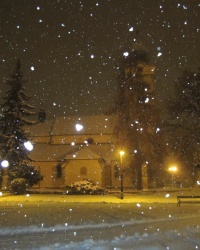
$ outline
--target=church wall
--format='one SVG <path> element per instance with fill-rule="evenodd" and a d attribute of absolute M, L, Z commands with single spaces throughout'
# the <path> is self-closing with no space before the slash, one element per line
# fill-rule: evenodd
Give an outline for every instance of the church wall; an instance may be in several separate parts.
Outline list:
<path fill-rule="evenodd" d="M 99 186 L 102 186 L 102 167 L 98 160 L 69 160 L 69 161 L 65 166 L 65 185 L 69 185 L 74 182 L 80 181 L 84 179 L 89 179 L 93 181 L 94 182 L 99 184 Z"/>
<path fill-rule="evenodd" d="M 103 169 L 103 181 L 102 179 L 103 183 L 102 186 L 107 187 L 111 187 L 112 185 L 112 177 L 111 170 L 111 166 L 110 164 L 106 164 Z"/>
<path fill-rule="evenodd" d="M 58 164 L 58 162 L 34 162 L 34 166 L 35 165 L 37 170 L 40 172 L 43 177 L 43 178 L 38 185 L 33 186 L 36 187 L 46 187 L 50 188 L 52 187 L 56 188 L 57 187 L 61 187 L 64 183 L 62 178 L 57 179 L 56 167 Z"/>

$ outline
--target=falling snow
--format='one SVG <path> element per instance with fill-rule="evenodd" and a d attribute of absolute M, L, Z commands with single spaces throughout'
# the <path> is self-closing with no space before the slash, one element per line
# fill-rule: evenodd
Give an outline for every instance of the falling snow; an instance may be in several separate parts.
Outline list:
<path fill-rule="evenodd" d="M 27 74 L 27 79 L 31 79 L 27 89 L 31 92 L 33 100 L 38 106 L 43 105 L 48 112 L 49 117 L 80 114 L 85 115 L 101 114 L 107 111 L 108 107 L 112 105 L 117 86 L 116 81 L 116 67 L 122 52 L 134 47 L 135 42 L 139 40 L 150 53 L 151 61 L 156 67 L 156 89 L 161 105 L 167 99 L 166 88 L 170 91 L 172 83 L 184 67 L 198 67 L 200 57 L 198 47 L 200 42 L 198 22 L 199 4 L 198 0 L 180 2 L 171 0 L 167 1 L 157 0 L 152 2 L 146 1 L 135 1 L 127 0 L 125 4 L 116 4 L 113 0 L 102 2 L 88 1 L 84 2 L 58 1 L 36 4 L 33 0 L 27 3 L 23 0 L 19 7 L 16 1 L 12 2 L 5 0 L 1 0 L 3 8 L 0 18 L 4 24 L 1 28 L 2 54 L 0 62 L 0 74 L 5 79 L 7 75 L 7 69 L 12 68 L 17 58 L 21 59 L 22 66 Z M 34 62 L 35 71 L 31 68 L 32 76 L 26 70 L 30 61 Z M 88 80 L 90 75 L 93 79 L 93 84 Z M 52 100 L 61 104 L 55 106 Z M 17 32 L 13 31 L 14 26 Z"/>
<path fill-rule="evenodd" d="M 151 64 L 155 66 L 155 81 L 156 97 L 163 112 L 170 96 L 174 94 L 173 84 L 182 70 L 187 67 L 196 70 L 200 64 L 200 45 L 199 26 L 200 5 L 199 0 L 169 1 L 157 0 L 153 1 L 143 0 L 136 1 L 126 0 L 122 4 L 113 0 L 105 1 L 29 1 L 25 0 L 17 1 L 1 0 L 0 15 L 1 24 L 0 29 L 1 46 L 0 65 L 1 82 L 5 82 L 8 74 L 8 69 L 12 69 L 19 57 L 27 80 L 27 90 L 31 94 L 33 103 L 38 109 L 44 107 L 50 119 L 58 116 L 81 115 L 101 115 L 107 112 L 115 99 L 117 88 L 117 74 L 119 69 L 118 62 L 121 57 L 128 59 L 129 51 L 141 46 L 149 51 Z M 2 225 L 0 230 L 1 244 L 7 244 L 5 236 L 12 237 L 12 247 L 18 249 L 18 240 L 15 236 L 32 233 L 37 235 L 60 232 L 70 232 L 71 240 L 65 244 L 56 239 L 47 246 L 43 238 L 39 249 L 97 249 L 101 250 L 114 249 L 134 249 L 133 246 L 139 246 L 135 249 L 168 249 L 200 249 L 199 204 L 188 204 L 183 208 L 177 208 L 175 193 L 159 194 L 162 201 L 153 202 L 148 194 L 142 200 L 142 195 L 131 197 L 129 211 L 130 216 L 125 221 L 123 209 L 119 212 L 120 220 L 115 213 L 99 221 L 98 213 L 91 214 L 88 208 L 86 214 L 90 218 L 85 222 L 80 210 L 76 218 L 73 218 L 74 211 L 79 207 L 80 197 L 72 197 L 71 201 L 77 206 L 64 211 L 70 221 L 65 218 L 58 222 L 49 212 L 47 221 L 39 216 L 32 218 L 28 210 L 23 215 L 22 210 L 28 205 L 33 196 L 29 194 L 10 199 L 0 192 L 1 222 L 5 219 L 8 224 L 9 220 L 6 215 L 15 203 L 15 213 L 11 212 L 10 217 L 15 216 L 9 226 Z M 56 203 L 60 204 L 67 201 L 67 196 L 62 195 L 58 198 L 43 200 L 44 196 L 38 195 L 39 200 L 33 201 L 34 209 L 40 207 L 41 203 L 52 205 L 57 209 Z M 108 209 L 112 210 L 115 204 L 120 209 L 123 204 L 114 196 L 103 197 L 100 208 L 96 205 L 99 210 L 109 204 Z M 96 240 L 88 235 L 84 238 L 78 239 L 81 232 L 87 230 L 95 235 Z M 81 133 L 85 129 L 79 120 L 73 129 Z M 9 161 L 3 160 L 0 165 L 4 168 L 9 166 Z M 33 150 L 33 146 L 27 141 L 24 146 L 29 150 Z M 136 147 L 131 150 L 134 156 L 139 155 L 139 151 Z M 131 122 L 130 127 L 139 126 L 139 120 Z M 86 196 L 88 205 L 96 200 Z M 30 242 L 25 238 L 21 243 L 26 245 Z M 143 102 L 148 103 L 152 100 L 148 96 Z M 159 134 L 161 129 L 155 127 L 154 131 Z M 103 233 L 107 230 L 111 230 L 111 235 Z M 2 85 L 0 96 L 5 92 Z M 145 130 L 141 127 L 137 127 L 140 132 Z M 71 145 L 76 147 L 76 142 L 72 141 Z M 22 215 L 24 220 L 16 220 Z M 37 219 L 42 221 L 36 226 Z M 179 224 L 170 227 L 173 222 Z M 127 203 L 128 198 L 122 202 Z M 75 152 L 72 157 L 77 157 Z M 151 217 L 146 216 L 151 213 Z"/>

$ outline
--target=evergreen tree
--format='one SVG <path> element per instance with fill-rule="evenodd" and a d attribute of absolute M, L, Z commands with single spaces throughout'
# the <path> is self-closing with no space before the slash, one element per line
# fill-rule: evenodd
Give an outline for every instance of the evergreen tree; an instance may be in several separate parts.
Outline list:
<path fill-rule="evenodd" d="M 147 164 L 149 171 L 149 177 L 153 180 L 156 172 L 158 174 L 162 157 L 161 154 L 161 137 L 159 129 L 159 115 L 154 103 L 154 99 L 152 87 L 152 83 L 144 77 L 143 70 L 149 61 L 149 55 L 144 49 L 130 51 L 120 60 L 119 71 L 119 76 L 118 80 L 119 86 L 118 94 L 115 103 L 114 111 L 118 116 L 118 124 L 116 128 L 116 134 L 118 146 L 120 148 L 125 148 L 130 158 L 130 167 L 134 173 L 136 171 L 136 185 L 138 189 L 142 189 L 142 166 Z"/>
<path fill-rule="evenodd" d="M 29 140 L 28 135 L 25 130 L 23 126 L 28 125 L 35 124 L 36 122 L 27 120 L 31 115 L 35 115 L 34 108 L 33 106 L 28 104 L 30 98 L 25 92 L 24 84 L 27 82 L 23 79 L 23 75 L 21 69 L 20 61 L 18 60 L 15 68 L 11 76 L 11 80 L 7 80 L 7 84 L 9 88 L 9 90 L 5 92 L 6 96 L 2 100 L 1 108 L 2 114 L 0 118 L 0 141 L 1 159 L 9 161 L 9 172 L 11 179 L 18 178 L 26 178 L 29 184 L 33 185 L 37 183 L 39 179 L 39 174 L 37 171 L 33 171 L 32 167 L 29 164 L 30 160 L 28 156 L 28 151 L 25 146 L 24 142 L 25 143 Z M 29 172 L 29 169 L 32 169 L 32 175 L 26 175 L 26 172 Z"/>

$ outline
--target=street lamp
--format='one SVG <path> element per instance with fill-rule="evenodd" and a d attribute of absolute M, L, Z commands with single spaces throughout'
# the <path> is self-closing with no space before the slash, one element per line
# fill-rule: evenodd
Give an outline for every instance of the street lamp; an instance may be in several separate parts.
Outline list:
<path fill-rule="evenodd" d="M 177 171 L 177 167 L 175 166 L 171 166 L 170 168 L 169 166 L 169 171 L 172 172 L 172 173 Z"/>
<path fill-rule="evenodd" d="M 32 151 L 33 149 L 33 144 L 29 141 L 28 141 L 24 142 L 24 144 L 25 148 L 29 151 Z"/>
<path fill-rule="evenodd" d="M 172 188 L 173 186 L 174 179 L 173 176 L 176 171 L 177 173 L 177 167 L 175 166 L 170 166 L 172 167 L 168 167 L 170 168 L 168 169 L 172 176 Z"/>
<path fill-rule="evenodd" d="M 119 152 L 120 156 L 120 161 L 121 175 L 121 199 L 125 198 L 124 197 L 124 191 L 123 188 L 124 190 L 123 183 L 123 176 L 124 178 L 122 169 L 123 155 L 126 153 L 123 151 L 121 151 Z"/>
<path fill-rule="evenodd" d="M 9 180 L 8 172 L 9 162 L 7 160 L 3 160 L 1 163 L 1 165 L 4 169 L 3 177 L 2 177 L 3 179 L 2 184 L 2 188 L 3 190 L 7 190 L 8 188 L 8 178 Z"/>

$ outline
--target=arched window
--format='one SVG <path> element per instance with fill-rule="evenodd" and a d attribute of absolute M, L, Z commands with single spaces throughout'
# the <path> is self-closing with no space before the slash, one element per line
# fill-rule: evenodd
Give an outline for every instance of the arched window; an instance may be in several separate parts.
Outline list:
<path fill-rule="evenodd" d="M 118 179 L 120 175 L 119 171 L 120 173 L 120 169 L 118 165 L 116 164 L 114 167 L 114 178 L 117 179 Z"/>
<path fill-rule="evenodd" d="M 83 166 L 80 168 L 80 175 L 81 175 L 84 176 L 82 175 L 86 176 L 87 174 L 87 167 Z"/>
<path fill-rule="evenodd" d="M 56 176 L 57 178 L 61 178 L 62 176 L 62 168 L 61 164 L 58 164 L 56 167 Z"/>

